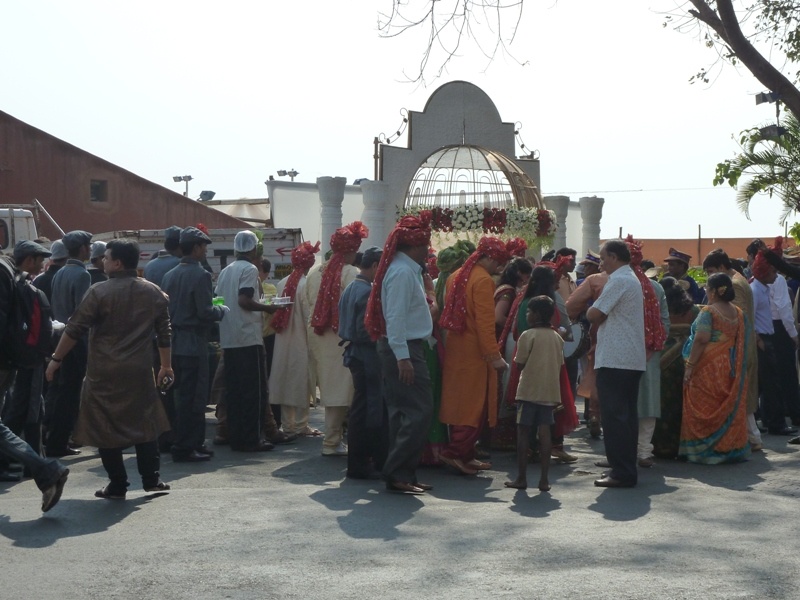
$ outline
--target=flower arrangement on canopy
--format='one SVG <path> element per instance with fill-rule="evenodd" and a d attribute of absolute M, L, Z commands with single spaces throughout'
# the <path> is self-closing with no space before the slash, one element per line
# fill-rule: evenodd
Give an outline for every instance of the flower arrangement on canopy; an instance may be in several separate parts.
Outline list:
<path fill-rule="evenodd" d="M 400 211 L 399 218 L 406 216 L 426 216 L 430 221 L 433 232 L 440 238 L 442 233 L 447 240 L 450 233 L 465 234 L 469 237 L 477 238 L 485 234 L 498 235 L 502 237 L 518 237 L 524 239 L 530 249 L 551 248 L 556 228 L 555 212 L 546 209 L 514 207 L 508 208 L 486 208 L 473 203 L 450 208 L 440 207 L 427 208 L 421 207 L 409 207 Z"/>

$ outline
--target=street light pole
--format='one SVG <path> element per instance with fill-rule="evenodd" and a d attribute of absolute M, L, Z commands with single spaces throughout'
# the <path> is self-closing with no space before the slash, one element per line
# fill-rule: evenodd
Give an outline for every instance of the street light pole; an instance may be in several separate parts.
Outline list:
<path fill-rule="evenodd" d="M 286 170 L 279 170 L 276 172 L 278 176 L 282 177 L 287 176 L 289 176 L 291 181 L 293 182 L 295 177 L 299 174 L 297 171 L 292 168 L 292 169 L 288 171 Z"/>
<path fill-rule="evenodd" d="M 185 190 L 183 195 L 188 198 L 188 190 L 189 182 L 194 178 L 190 175 L 184 175 L 182 176 L 173 176 L 173 181 L 176 182 L 181 182 L 181 181 L 185 182 Z"/>

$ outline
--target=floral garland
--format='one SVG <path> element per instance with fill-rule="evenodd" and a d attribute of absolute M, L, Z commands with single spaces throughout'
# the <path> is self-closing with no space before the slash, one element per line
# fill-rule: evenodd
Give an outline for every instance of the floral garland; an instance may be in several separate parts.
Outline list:
<path fill-rule="evenodd" d="M 432 230 L 436 233 L 444 233 L 447 239 L 450 233 L 463 233 L 477 236 L 485 234 L 519 237 L 525 240 L 529 248 L 538 250 L 551 247 L 556 229 L 556 220 L 554 211 L 544 209 L 514 207 L 510 208 L 485 208 L 475 204 L 446 208 L 440 207 L 430 208 L 412 207 L 401 210 L 398 217 L 427 215 L 430 220 Z"/>

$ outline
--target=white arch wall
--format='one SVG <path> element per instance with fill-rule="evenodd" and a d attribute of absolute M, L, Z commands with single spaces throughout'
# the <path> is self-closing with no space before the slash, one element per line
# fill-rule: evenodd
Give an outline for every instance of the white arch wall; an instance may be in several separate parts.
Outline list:
<path fill-rule="evenodd" d="M 390 231 L 394 224 L 397 210 L 402 207 L 406 192 L 419 165 L 434 152 L 444 146 L 456 144 L 468 144 L 481 146 L 502 153 L 514 161 L 540 187 L 539 160 L 515 160 L 514 124 L 503 122 L 497 109 L 488 95 L 475 85 L 464 81 L 455 81 L 443 85 L 432 94 L 422 112 L 409 111 L 408 148 L 381 145 L 383 181 L 386 185 L 389 205 L 384 213 L 386 231 Z"/>

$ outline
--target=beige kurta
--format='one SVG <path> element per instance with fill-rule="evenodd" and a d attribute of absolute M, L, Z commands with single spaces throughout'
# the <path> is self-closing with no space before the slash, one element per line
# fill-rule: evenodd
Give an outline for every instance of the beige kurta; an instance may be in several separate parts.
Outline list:
<path fill-rule="evenodd" d="M 302 296 L 308 317 L 308 344 L 312 359 L 312 366 L 320 392 L 321 403 L 327 407 L 350 406 L 354 392 L 352 376 L 349 370 L 343 364 L 343 348 L 339 346 L 340 339 L 337 333 L 331 329 L 326 330 L 325 334 L 321 336 L 316 334 L 310 325 L 310 321 L 321 285 L 322 273 L 327 263 L 312 269 L 307 277 L 305 292 Z M 353 265 L 344 265 L 341 274 L 341 290 L 343 291 L 356 277 L 358 271 Z"/>
<path fill-rule="evenodd" d="M 74 434 L 76 443 L 103 448 L 122 448 L 155 440 L 170 427 L 156 388 L 153 367 L 152 339 L 156 334 L 159 347 L 169 347 L 171 337 L 167 297 L 156 285 L 135 276 L 135 270 L 111 274 L 110 280 L 92 286 L 68 322 L 65 334 L 77 340 L 89 331 L 88 366 L 82 389 L 80 411 Z"/>
<path fill-rule="evenodd" d="M 269 391 L 270 403 L 308 409 L 310 402 L 314 397 L 310 370 L 307 323 L 309 318 L 307 302 L 299 301 L 305 293 L 306 279 L 304 275 L 298 283 L 295 299 L 286 328 L 282 332 L 276 333 L 271 374 L 269 382 Z M 283 295 L 288 276 L 277 284 L 277 295 Z"/>
<path fill-rule="evenodd" d="M 744 312 L 747 333 L 745 363 L 748 386 L 746 397 L 748 413 L 754 413 L 758 407 L 758 359 L 755 335 L 755 323 L 754 304 L 752 290 L 747 279 L 733 269 L 730 273 L 735 294 L 732 303 Z"/>

